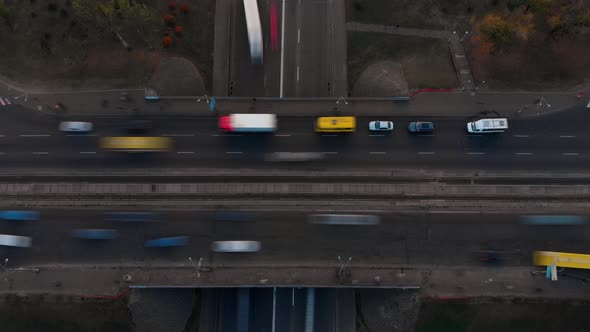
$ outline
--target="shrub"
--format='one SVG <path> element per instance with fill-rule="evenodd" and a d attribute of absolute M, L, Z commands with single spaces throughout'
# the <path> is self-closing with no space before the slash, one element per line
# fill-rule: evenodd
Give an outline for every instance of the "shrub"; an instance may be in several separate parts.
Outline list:
<path fill-rule="evenodd" d="M 182 13 L 187 14 L 189 12 L 189 8 L 187 4 L 181 4 L 179 8 Z"/>
<path fill-rule="evenodd" d="M 172 46 L 173 42 L 173 41 L 172 37 L 168 36 L 164 36 L 162 39 L 162 43 L 165 48 Z"/>
<path fill-rule="evenodd" d="M 176 17 L 170 14 L 168 14 L 163 17 L 164 22 L 169 26 L 173 27 L 176 23 Z"/>
<path fill-rule="evenodd" d="M 172 1 L 168 3 L 168 9 L 170 10 L 174 10 L 176 8 L 176 4 Z"/>

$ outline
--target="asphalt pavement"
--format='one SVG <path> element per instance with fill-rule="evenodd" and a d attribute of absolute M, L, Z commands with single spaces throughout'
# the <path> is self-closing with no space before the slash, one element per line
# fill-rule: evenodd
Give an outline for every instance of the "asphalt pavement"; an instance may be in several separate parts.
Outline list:
<path fill-rule="evenodd" d="M 587 169 L 590 159 L 588 151 L 590 136 L 584 125 L 590 118 L 590 112 L 579 108 L 531 119 L 510 119 L 508 132 L 496 135 L 467 134 L 464 127 L 473 117 L 357 117 L 357 132 L 349 134 L 318 134 L 313 131 L 315 117 L 279 117 L 278 131 L 272 135 L 224 134 L 217 130 L 217 117 L 144 117 L 153 119 L 156 128 L 146 135 L 171 137 L 174 141 L 174 151 L 138 158 L 129 155 L 102 151 L 98 143 L 102 136 L 130 136 L 123 127 L 129 117 L 85 117 L 65 116 L 57 118 L 47 114 L 27 112 L 16 107 L 2 109 L 0 129 L 0 157 L 2 168 L 69 168 L 84 169 L 152 167 L 188 168 L 193 167 L 227 168 L 254 167 L 277 167 L 333 169 L 390 167 L 427 169 L 438 168 L 454 169 L 573 170 Z M 281 163 L 265 161 L 265 157 L 275 152 L 323 152 L 325 158 L 319 161 L 300 163 Z M 86 135 L 63 134 L 57 128 L 60 120 L 81 120 L 93 121 L 96 131 Z M 436 127 L 433 134 L 410 134 L 406 128 L 409 122 L 417 120 L 433 121 Z M 392 120 L 396 129 L 390 133 L 368 131 L 368 123 L 373 120 Z"/>
<path fill-rule="evenodd" d="M 120 222 L 108 220 L 103 210 L 81 209 L 41 210 L 41 220 L 25 222 L 4 221 L 0 222 L 0 233 L 33 237 L 32 248 L 0 248 L 0 258 L 9 258 L 11 266 L 67 264 L 83 264 L 160 265 L 189 264 L 188 256 L 195 262 L 202 258 L 204 266 L 229 266 L 236 267 L 284 265 L 337 264 L 337 257 L 352 258 L 352 265 L 390 265 L 415 266 L 428 265 L 451 266 L 479 265 L 478 254 L 480 250 L 493 250 L 505 252 L 506 266 L 530 266 L 532 250 L 547 250 L 571 252 L 588 252 L 588 226 L 537 226 L 523 225 L 519 214 L 504 214 L 500 215 L 472 213 L 453 214 L 405 213 L 392 214 L 373 212 L 381 218 L 381 224 L 369 226 L 345 226 L 307 223 L 307 213 L 325 214 L 320 206 L 307 212 L 257 212 L 255 221 L 220 221 L 211 219 L 211 212 L 197 211 L 154 210 L 161 214 L 159 222 Z M 220 240 L 260 240 L 261 252 L 240 254 L 216 253 L 210 250 L 211 242 Z M 113 240 L 91 241 L 72 238 L 70 234 L 73 229 L 116 229 L 120 236 Z M 174 236 L 189 236 L 188 246 L 173 248 L 144 248 L 144 242 L 150 239 Z M 132 207 L 126 211 L 137 212 Z"/>

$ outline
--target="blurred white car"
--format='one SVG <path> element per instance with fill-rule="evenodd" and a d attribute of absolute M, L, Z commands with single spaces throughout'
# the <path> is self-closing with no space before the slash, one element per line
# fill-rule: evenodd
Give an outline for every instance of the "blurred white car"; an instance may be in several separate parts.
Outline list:
<path fill-rule="evenodd" d="M 211 246 L 211 250 L 215 252 L 255 252 L 259 251 L 261 247 L 260 242 L 256 241 L 214 241 Z"/>
<path fill-rule="evenodd" d="M 374 131 L 391 131 L 394 129 L 394 125 L 392 121 L 371 121 L 369 124 L 369 130 Z"/>
<path fill-rule="evenodd" d="M 93 124 L 89 122 L 65 121 L 67 122 L 61 122 L 59 126 L 59 130 L 61 131 L 68 132 L 88 132 L 92 131 L 93 127 Z"/>
<path fill-rule="evenodd" d="M 12 235 L 0 234 L 0 246 L 21 247 L 31 247 L 32 241 L 31 237 L 21 236 Z"/>

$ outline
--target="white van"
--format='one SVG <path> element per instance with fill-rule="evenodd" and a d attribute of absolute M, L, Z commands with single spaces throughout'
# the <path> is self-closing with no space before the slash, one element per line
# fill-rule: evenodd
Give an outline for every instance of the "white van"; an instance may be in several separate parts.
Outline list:
<path fill-rule="evenodd" d="M 503 132 L 508 129 L 508 120 L 505 118 L 490 118 L 488 119 L 482 119 L 475 121 L 467 123 L 467 131 L 470 133 L 499 133 Z"/>

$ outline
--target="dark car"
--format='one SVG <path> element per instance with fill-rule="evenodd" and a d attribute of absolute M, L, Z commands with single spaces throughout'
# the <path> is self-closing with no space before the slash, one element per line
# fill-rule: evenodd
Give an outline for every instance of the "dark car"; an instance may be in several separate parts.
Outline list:
<path fill-rule="evenodd" d="M 136 119 L 134 120 L 130 120 L 126 123 L 125 127 L 128 132 L 131 133 L 144 133 L 149 131 L 153 128 L 153 124 L 151 120 L 140 119 Z"/>
<path fill-rule="evenodd" d="M 119 235 L 119 231 L 112 229 L 78 229 L 71 232 L 71 236 L 76 238 L 90 240 L 109 240 L 116 239 Z"/>
<path fill-rule="evenodd" d="M 186 236 L 179 236 L 175 237 L 166 237 L 153 239 L 145 241 L 144 246 L 149 248 L 150 247 L 157 247 L 161 248 L 170 247 L 176 247 L 183 246 L 187 245 L 188 241 L 188 237 Z"/>
<path fill-rule="evenodd" d="M 408 127 L 408 130 L 413 133 L 428 132 L 432 132 L 434 129 L 434 124 L 431 122 L 422 122 L 416 121 L 418 122 L 411 122 Z"/>

